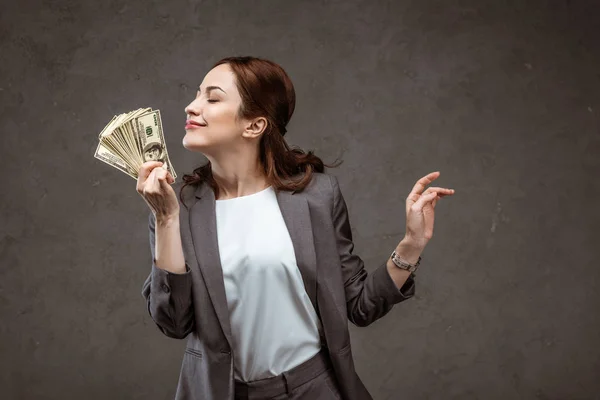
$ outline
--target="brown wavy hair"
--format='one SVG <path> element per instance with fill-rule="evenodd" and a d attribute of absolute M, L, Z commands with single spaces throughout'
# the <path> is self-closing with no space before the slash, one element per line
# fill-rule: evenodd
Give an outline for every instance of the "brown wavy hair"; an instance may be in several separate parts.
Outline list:
<path fill-rule="evenodd" d="M 296 147 L 290 148 L 284 138 L 286 127 L 295 109 L 295 90 L 289 77 L 282 67 L 274 62 L 256 57 L 244 56 L 246 57 L 229 57 L 221 59 L 211 69 L 222 64 L 228 64 L 234 73 L 236 86 L 241 96 L 241 104 L 238 114 L 239 118 L 251 119 L 261 116 L 267 119 L 267 126 L 260 139 L 259 148 L 259 157 L 268 181 L 276 190 L 301 191 L 311 182 L 313 172 L 324 172 L 324 167 L 335 168 L 342 163 L 327 165 L 311 151 L 306 152 Z M 195 169 L 192 174 L 183 175 L 184 184 L 180 191 L 180 198 L 183 203 L 182 190 L 189 185 L 199 185 L 206 181 L 215 193 L 215 198 L 219 197 L 219 188 L 213 177 L 210 160 L 207 163 Z M 303 178 L 292 182 L 291 177 L 303 172 Z"/>

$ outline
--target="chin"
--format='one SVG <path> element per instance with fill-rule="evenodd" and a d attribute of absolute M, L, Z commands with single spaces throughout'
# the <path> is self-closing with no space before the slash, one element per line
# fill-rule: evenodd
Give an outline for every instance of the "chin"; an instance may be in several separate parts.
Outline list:
<path fill-rule="evenodd" d="M 208 147 L 202 140 L 196 140 L 199 138 L 190 138 L 188 133 L 183 139 L 182 142 L 183 147 L 187 149 L 187 150 L 199 152 Z"/>

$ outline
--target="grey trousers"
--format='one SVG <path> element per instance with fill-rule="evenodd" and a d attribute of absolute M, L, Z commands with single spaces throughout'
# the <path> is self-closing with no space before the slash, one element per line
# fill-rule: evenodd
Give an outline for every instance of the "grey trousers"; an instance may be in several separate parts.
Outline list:
<path fill-rule="evenodd" d="M 252 382 L 245 382 L 235 381 L 235 400 L 343 400 L 338 388 L 336 378 L 333 372 L 326 347 L 320 353 L 303 363 L 277 376 Z"/>

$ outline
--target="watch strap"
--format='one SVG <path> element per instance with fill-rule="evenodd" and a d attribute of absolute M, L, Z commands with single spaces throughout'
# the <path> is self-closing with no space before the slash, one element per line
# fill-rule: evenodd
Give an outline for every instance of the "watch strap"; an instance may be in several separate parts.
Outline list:
<path fill-rule="evenodd" d="M 412 273 L 416 272 L 420 264 L 422 258 L 419 256 L 418 260 L 415 264 L 411 264 L 404 261 L 400 259 L 396 253 L 395 249 L 392 253 L 391 258 L 394 264 L 398 267 L 402 269 L 407 270 Z"/>

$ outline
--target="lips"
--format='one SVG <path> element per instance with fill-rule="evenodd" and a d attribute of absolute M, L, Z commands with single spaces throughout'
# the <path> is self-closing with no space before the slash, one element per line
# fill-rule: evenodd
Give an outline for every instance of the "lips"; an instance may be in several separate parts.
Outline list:
<path fill-rule="evenodd" d="M 191 120 L 187 120 L 186 122 L 186 126 L 187 125 L 204 126 L 205 126 L 205 125 L 195 121 Z"/>

